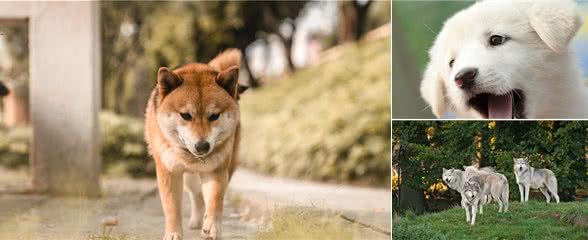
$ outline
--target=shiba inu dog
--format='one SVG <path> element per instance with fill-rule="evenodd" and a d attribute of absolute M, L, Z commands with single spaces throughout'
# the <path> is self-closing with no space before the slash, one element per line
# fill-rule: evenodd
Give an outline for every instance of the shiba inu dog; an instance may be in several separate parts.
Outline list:
<path fill-rule="evenodd" d="M 8 95 L 9 93 L 9 91 L 7 87 L 1 82 L 0 83 L 0 97 L 3 97 Z"/>
<path fill-rule="evenodd" d="M 557 179 L 552 171 L 548 169 L 538 169 L 531 167 L 528 163 L 528 158 L 514 158 L 514 171 L 517 183 L 519 188 L 521 202 L 528 202 L 529 195 L 529 191 L 531 188 L 540 190 L 546 198 L 547 203 L 549 203 L 552 195 L 558 204 L 559 203 L 558 188 L 558 184 Z"/>
<path fill-rule="evenodd" d="M 467 222 L 474 226 L 476 219 L 478 206 L 482 204 L 481 201 L 481 197 L 483 194 L 482 189 L 479 183 L 474 181 L 468 181 L 464 183 L 462 204 L 466 210 L 466 214 Z"/>
<path fill-rule="evenodd" d="M 237 100 L 244 88 L 238 85 L 239 66 L 242 54 L 234 48 L 220 54 L 207 64 L 199 63 L 191 63 L 172 70 L 162 66 L 157 72 L 157 84 L 150 97 L 145 116 L 145 137 L 156 164 L 157 180 L 162 204 L 165 216 L 165 231 L 164 240 L 181 240 L 183 235 L 182 229 L 181 206 L 183 189 L 189 193 L 191 200 L 191 215 L 188 226 L 193 229 L 201 229 L 201 237 L 207 239 L 216 239 L 220 237 L 224 195 L 230 179 L 238 163 L 240 120 L 239 106 Z"/>
<path fill-rule="evenodd" d="M 532 119 L 557 119 L 588 118 L 588 88 L 580 71 L 577 59 L 569 48 L 569 44 L 583 23 L 574 1 L 570 0 L 544 0 L 528 1 L 504 0 L 502 1 L 479 1 L 468 8 L 457 13 L 446 21 L 429 52 L 430 61 L 425 71 L 420 90 L 422 96 L 437 117 L 444 117 L 446 110 L 454 113 L 460 118 L 515 119 L 527 118 Z"/>
<path fill-rule="evenodd" d="M 507 212 L 509 205 L 509 186 L 507 178 L 503 174 L 497 173 L 491 173 L 483 171 L 478 170 L 473 166 L 464 166 L 464 173 L 466 182 L 474 182 L 478 184 L 481 188 L 482 196 L 491 195 L 493 199 L 497 201 L 499 208 L 498 212 Z"/>

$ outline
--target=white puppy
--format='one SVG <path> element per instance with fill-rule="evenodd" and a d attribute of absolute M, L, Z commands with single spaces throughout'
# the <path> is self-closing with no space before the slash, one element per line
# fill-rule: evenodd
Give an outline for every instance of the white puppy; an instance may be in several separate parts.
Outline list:
<path fill-rule="evenodd" d="M 446 111 L 452 111 L 461 118 L 490 118 L 494 119 L 529 118 L 588 118 L 588 87 L 584 84 L 574 56 L 568 48 L 568 44 L 578 31 L 582 21 L 576 10 L 576 5 L 572 0 L 530 1 L 494 1 L 488 0 L 477 3 L 466 9 L 459 12 L 446 21 L 429 52 L 430 60 L 421 83 L 421 94 L 437 117 L 442 117 Z"/>

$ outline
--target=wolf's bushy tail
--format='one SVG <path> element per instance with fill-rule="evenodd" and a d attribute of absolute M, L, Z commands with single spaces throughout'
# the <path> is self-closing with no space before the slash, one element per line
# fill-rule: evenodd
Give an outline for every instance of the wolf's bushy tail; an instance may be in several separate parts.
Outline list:
<path fill-rule="evenodd" d="M 240 65 L 242 57 L 242 54 L 240 50 L 235 48 L 231 48 L 224 51 L 218 55 L 207 64 L 219 72 L 225 70 L 231 67 L 236 66 L 238 67 Z"/>

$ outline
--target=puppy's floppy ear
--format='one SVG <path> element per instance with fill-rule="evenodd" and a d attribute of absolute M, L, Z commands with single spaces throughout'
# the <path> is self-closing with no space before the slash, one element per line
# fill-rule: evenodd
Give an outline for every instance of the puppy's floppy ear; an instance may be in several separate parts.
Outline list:
<path fill-rule="evenodd" d="M 564 51 L 581 26 L 582 20 L 576 9 L 576 4 L 571 0 L 559 0 L 557 1 L 543 0 L 532 2 L 532 6 L 528 9 L 527 13 L 529 21 L 532 27 L 538 34 L 542 40 L 551 49 L 556 53 L 560 53 Z"/>
<path fill-rule="evenodd" d="M 424 76 L 421 82 L 420 91 L 421 95 L 426 102 L 431 106 L 432 111 L 437 118 L 440 118 L 445 112 L 446 106 L 447 104 L 445 100 L 445 88 L 443 80 L 440 75 L 435 63 L 431 60 L 427 67 L 425 71 Z"/>
<path fill-rule="evenodd" d="M 217 84 L 228 92 L 230 96 L 237 100 L 238 97 L 239 89 L 238 85 L 239 67 L 237 66 L 233 66 L 219 73 L 218 74 L 216 80 Z"/>
<path fill-rule="evenodd" d="M 172 92 L 175 89 L 180 86 L 183 82 L 181 78 L 166 67 L 160 67 L 157 75 L 159 94 L 160 92 L 161 96 L 165 96 Z"/>

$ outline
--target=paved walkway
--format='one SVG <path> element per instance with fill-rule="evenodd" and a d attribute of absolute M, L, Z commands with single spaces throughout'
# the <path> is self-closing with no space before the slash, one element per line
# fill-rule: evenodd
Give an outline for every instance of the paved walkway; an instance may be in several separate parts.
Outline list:
<path fill-rule="evenodd" d="M 299 207 L 319 209 L 341 214 L 350 220 L 373 227 L 376 231 L 380 230 L 386 232 L 390 232 L 391 220 L 391 192 L 381 189 L 368 188 L 329 184 L 280 178 L 273 178 L 260 175 L 248 170 L 240 169 L 235 174 L 230 184 L 231 194 L 238 194 L 240 200 L 261 210 L 266 211 L 281 207 Z M 383 235 L 384 239 L 390 237 Z"/>
<path fill-rule="evenodd" d="M 118 218 L 119 224 L 111 231 L 114 236 L 126 236 L 130 239 L 161 239 L 163 231 L 164 219 L 154 179 L 136 180 L 118 178 L 103 180 L 103 197 L 99 199 L 69 198 L 50 198 L 46 196 L 0 193 L 0 239 L 91 239 L 102 232 L 102 220 L 109 217 Z M 229 191 L 225 204 L 225 214 L 223 224 L 223 239 L 252 239 L 261 228 L 270 222 L 271 212 L 277 208 L 284 207 L 310 208 L 321 211 L 341 214 L 343 221 L 359 223 L 354 226 L 362 229 L 356 239 L 389 239 L 387 235 L 380 232 L 390 232 L 390 193 L 384 190 L 324 184 L 287 179 L 279 179 L 263 176 L 242 169 L 237 171 L 230 184 Z M 185 196 L 184 209 L 184 239 L 198 239 L 199 231 L 187 228 L 187 222 L 189 215 L 189 205 Z M 7 173 L 1 170 L 0 175 L 10 176 L 10 180 L 0 176 L 0 185 L 6 186 L 6 183 L 25 182 L 27 178 L 21 174 Z"/>

